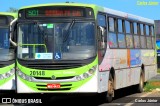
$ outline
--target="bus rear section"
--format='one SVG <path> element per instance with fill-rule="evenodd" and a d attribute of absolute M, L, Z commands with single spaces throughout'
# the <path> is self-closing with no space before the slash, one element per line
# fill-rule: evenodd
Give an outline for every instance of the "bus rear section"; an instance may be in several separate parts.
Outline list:
<path fill-rule="evenodd" d="M 8 13 L 0 12 L 0 90 L 15 90 L 15 52 L 14 47 L 10 44 L 9 40 L 10 28 L 10 22 L 14 20 L 17 17 L 15 13 Z"/>

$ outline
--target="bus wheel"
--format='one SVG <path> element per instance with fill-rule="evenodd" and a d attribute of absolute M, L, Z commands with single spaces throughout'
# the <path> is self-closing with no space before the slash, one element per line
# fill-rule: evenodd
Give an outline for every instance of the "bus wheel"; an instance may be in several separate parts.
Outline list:
<path fill-rule="evenodd" d="M 111 102 L 113 98 L 114 94 L 114 82 L 112 77 L 110 73 L 108 83 L 108 91 L 106 97 L 107 95 L 106 100 L 107 102 Z"/>
<path fill-rule="evenodd" d="M 140 78 L 139 85 L 138 83 L 137 90 L 139 93 L 143 92 L 144 82 L 144 80 L 143 76 L 144 78 L 143 73 L 141 73 Z"/>

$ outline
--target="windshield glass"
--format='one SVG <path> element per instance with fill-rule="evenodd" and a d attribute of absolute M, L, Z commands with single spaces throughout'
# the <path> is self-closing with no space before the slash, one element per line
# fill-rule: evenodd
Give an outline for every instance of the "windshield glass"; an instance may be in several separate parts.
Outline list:
<path fill-rule="evenodd" d="M 76 60 L 87 59 L 92 57 L 95 56 L 96 52 L 95 39 L 95 26 L 93 22 L 79 22 L 71 21 L 73 22 L 63 23 L 35 23 L 19 24 L 18 27 L 18 58 L 23 59 L 33 60 L 38 59 L 45 59 L 64 60 Z"/>
<path fill-rule="evenodd" d="M 5 61 L 14 59 L 14 50 L 10 48 L 9 37 L 9 28 L 0 28 L 0 61 Z"/>

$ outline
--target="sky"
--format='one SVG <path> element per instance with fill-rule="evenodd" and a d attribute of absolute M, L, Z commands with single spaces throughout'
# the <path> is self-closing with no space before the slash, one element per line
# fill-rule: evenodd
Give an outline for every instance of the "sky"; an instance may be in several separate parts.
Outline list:
<path fill-rule="evenodd" d="M 54 3 L 63 3 L 67 1 L 72 2 L 81 3 L 94 4 L 105 7 L 129 13 L 140 16 L 147 18 L 149 18 L 155 20 L 160 20 L 160 0 L 0 0 L 0 12 L 6 12 L 11 7 L 19 9 L 20 8 L 24 6 L 34 5 L 37 4 Z M 156 2 L 156 5 L 153 5 L 145 4 L 150 2 L 152 1 Z M 141 6 L 140 4 L 141 2 Z"/>

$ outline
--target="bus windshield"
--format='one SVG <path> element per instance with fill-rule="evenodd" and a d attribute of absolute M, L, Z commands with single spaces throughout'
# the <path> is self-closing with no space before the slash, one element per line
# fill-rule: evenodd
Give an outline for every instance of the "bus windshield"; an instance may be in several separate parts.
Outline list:
<path fill-rule="evenodd" d="M 9 28 L 0 28 L 0 61 L 6 61 L 14 59 L 14 50 L 12 49 L 10 49 L 9 36 Z"/>
<path fill-rule="evenodd" d="M 64 60 L 76 60 L 87 59 L 92 57 L 96 55 L 95 31 L 95 24 L 92 22 L 79 22 L 71 21 L 73 22 L 59 23 L 23 23 L 18 25 L 18 58 L 23 59 L 31 60 L 40 59 L 45 59 Z"/>

